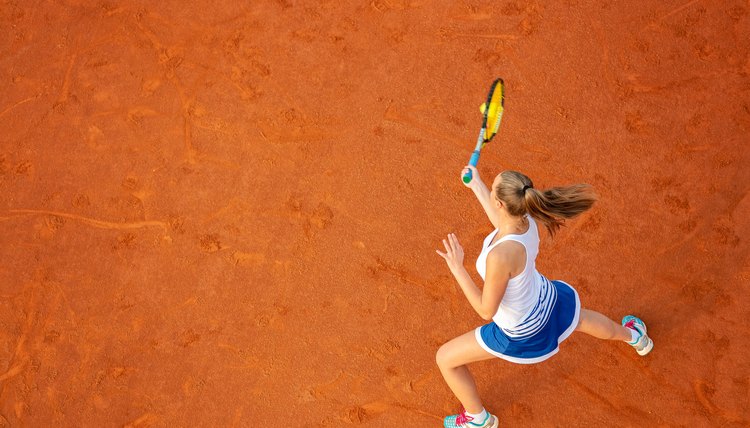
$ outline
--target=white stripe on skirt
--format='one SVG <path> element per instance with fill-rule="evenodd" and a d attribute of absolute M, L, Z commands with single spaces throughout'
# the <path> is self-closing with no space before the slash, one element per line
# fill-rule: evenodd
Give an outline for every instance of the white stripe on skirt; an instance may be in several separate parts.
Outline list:
<path fill-rule="evenodd" d="M 540 297 L 538 303 L 531 312 L 519 325 L 512 329 L 502 328 L 503 332 L 510 337 L 514 339 L 520 339 L 532 336 L 545 327 L 548 322 L 557 299 L 557 291 L 554 285 L 545 277 L 541 275 L 542 281 L 542 285 L 540 288 Z"/>

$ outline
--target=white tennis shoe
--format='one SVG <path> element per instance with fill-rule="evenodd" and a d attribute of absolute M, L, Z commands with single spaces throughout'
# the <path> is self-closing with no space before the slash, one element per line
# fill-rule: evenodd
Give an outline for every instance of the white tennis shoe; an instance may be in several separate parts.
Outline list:
<path fill-rule="evenodd" d="M 488 412 L 484 421 L 475 421 L 472 417 L 467 415 L 463 408 L 461 413 L 454 415 L 448 416 L 444 418 L 444 428 L 498 428 L 498 419 L 493 415 Z"/>
<path fill-rule="evenodd" d="M 632 315 L 627 315 L 622 320 L 622 325 L 639 333 L 641 335 L 633 342 L 627 342 L 634 347 L 639 355 L 644 356 L 648 354 L 653 348 L 654 344 L 647 334 L 647 329 L 645 323 L 639 318 Z"/>

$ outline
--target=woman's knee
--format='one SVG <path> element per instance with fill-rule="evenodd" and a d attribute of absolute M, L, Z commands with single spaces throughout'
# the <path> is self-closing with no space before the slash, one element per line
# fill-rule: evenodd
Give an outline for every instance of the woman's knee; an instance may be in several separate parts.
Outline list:
<path fill-rule="evenodd" d="M 437 365 L 441 368 L 444 366 L 446 358 L 445 344 L 444 343 L 437 351 L 435 357 Z"/>
<path fill-rule="evenodd" d="M 438 367 L 442 369 L 448 369 L 453 368 L 451 362 L 451 355 L 449 343 L 445 343 L 437 351 L 435 356 Z"/>

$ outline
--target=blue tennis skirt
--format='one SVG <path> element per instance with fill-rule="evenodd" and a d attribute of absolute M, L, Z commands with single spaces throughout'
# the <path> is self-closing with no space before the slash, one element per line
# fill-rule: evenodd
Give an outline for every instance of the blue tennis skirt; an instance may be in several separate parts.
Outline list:
<path fill-rule="evenodd" d="M 547 324 L 539 331 L 532 336 L 526 338 L 514 339 L 507 336 L 499 326 L 493 322 L 477 328 L 475 332 L 476 338 L 481 347 L 491 354 L 508 361 L 520 364 L 533 364 L 546 360 L 558 352 L 560 343 L 566 339 L 578 326 L 581 307 L 579 298 L 575 289 L 565 282 L 555 280 L 550 282 L 556 287 L 558 295 Z"/>

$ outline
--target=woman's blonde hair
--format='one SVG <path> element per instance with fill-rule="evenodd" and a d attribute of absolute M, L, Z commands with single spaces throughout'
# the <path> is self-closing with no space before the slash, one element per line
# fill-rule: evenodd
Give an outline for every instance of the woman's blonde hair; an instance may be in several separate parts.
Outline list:
<path fill-rule="evenodd" d="M 528 214 L 537 220 L 542 222 L 552 237 L 563 224 L 564 220 L 575 217 L 590 208 L 597 199 L 591 187 L 586 184 L 579 184 L 563 187 L 554 187 L 541 191 L 534 188 L 533 183 L 526 175 L 516 171 L 505 171 L 501 174 L 501 180 L 495 189 L 496 197 L 505 204 L 510 215 L 517 216 Z"/>

